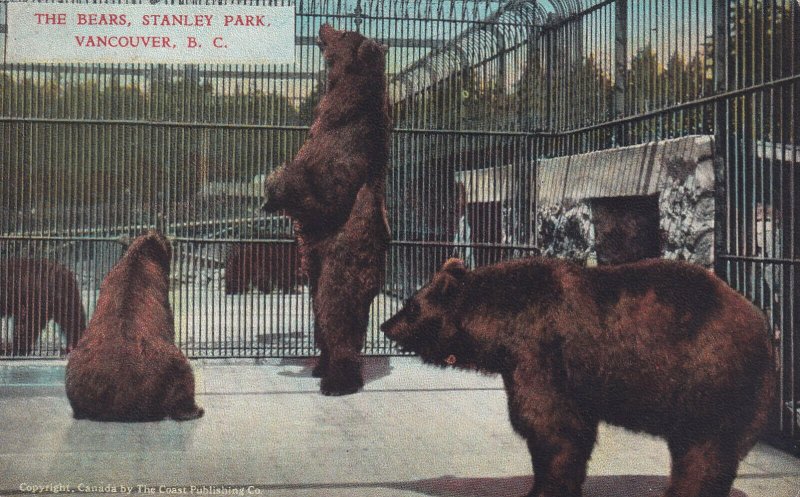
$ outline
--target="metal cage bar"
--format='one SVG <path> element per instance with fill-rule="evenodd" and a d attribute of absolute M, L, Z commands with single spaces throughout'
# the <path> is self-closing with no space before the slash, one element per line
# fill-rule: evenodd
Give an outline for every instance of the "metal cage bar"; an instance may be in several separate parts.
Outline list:
<path fill-rule="evenodd" d="M 373 305 L 365 351 L 370 354 L 396 354 L 377 327 L 450 256 L 460 256 L 472 267 L 533 253 L 543 246 L 544 226 L 539 201 L 548 185 L 544 165 L 699 135 L 713 136 L 713 268 L 769 314 L 781 368 L 778 430 L 794 445 L 800 441 L 800 373 L 797 354 L 800 315 L 796 284 L 800 238 L 797 192 L 800 179 L 797 103 L 800 93 L 800 8 L 795 0 L 409 0 L 274 0 L 261 3 L 296 7 L 296 63 L 287 65 L 2 64 L 0 70 L 0 263 L 9 275 L 21 259 L 56 263 L 66 271 L 38 269 L 29 283 L 44 303 L 53 294 L 45 279 L 74 277 L 87 317 L 91 316 L 100 281 L 123 250 L 117 241 L 152 226 L 164 230 L 175 244 L 171 293 L 180 347 L 191 357 L 314 356 L 313 325 L 307 289 L 291 270 L 276 275 L 274 287 L 258 289 L 251 280 L 243 293 L 225 293 L 227 265 L 253 275 L 275 257 L 283 269 L 292 268 L 292 233 L 290 220 L 257 211 L 264 175 L 297 153 L 324 89 L 324 65 L 313 39 L 324 21 L 377 39 L 388 46 L 387 69 L 395 125 L 387 190 L 393 240 L 387 260 L 387 283 Z M 15 338 L 18 326 L 8 309 L 22 306 L 22 283 L 3 281 L 0 337 L 7 357 L 62 357 L 67 339 L 59 317 Z M 0 20 L 5 21 L 7 0 L 0 0 Z"/>
<path fill-rule="evenodd" d="M 166 232 L 174 246 L 171 293 L 179 347 L 190 357 L 274 357 L 314 355 L 313 320 L 307 287 L 292 271 L 292 230 L 289 218 L 263 215 L 258 209 L 263 178 L 275 167 L 292 158 L 302 144 L 324 87 L 324 64 L 315 43 L 318 27 L 325 22 L 376 38 L 389 47 L 387 68 L 395 120 L 388 205 L 395 239 L 387 260 L 387 286 L 373 305 L 365 353 L 396 354 L 377 326 L 399 307 L 399 301 L 427 280 L 448 256 L 469 253 L 477 265 L 527 252 L 534 241 L 530 228 L 530 192 L 523 187 L 510 191 L 510 176 L 529 186 L 536 154 L 525 111 L 531 94 L 518 68 L 537 60 L 527 44 L 545 13 L 537 2 L 461 1 L 276 1 L 263 3 L 296 7 L 296 62 L 292 65 L 5 64 L 0 67 L 0 129 L 4 142 L 0 156 L 0 263 L 25 258 L 58 262 L 76 276 L 87 318 L 91 316 L 101 280 L 122 252 L 117 241 L 154 226 Z M 13 349 L 15 320 L 9 304 L 0 337 L 10 348 L 6 357 L 63 357 L 67 342 L 59 320 L 50 320 L 50 332 L 29 349 Z M 510 171 L 468 186 L 470 199 L 462 198 L 461 215 L 475 225 L 474 237 L 456 239 L 458 178 L 468 178 L 468 171 Z M 280 266 L 287 270 L 273 274 L 272 288 L 259 288 L 254 277 L 233 290 L 232 268 L 250 275 L 265 271 L 264 266 Z"/>

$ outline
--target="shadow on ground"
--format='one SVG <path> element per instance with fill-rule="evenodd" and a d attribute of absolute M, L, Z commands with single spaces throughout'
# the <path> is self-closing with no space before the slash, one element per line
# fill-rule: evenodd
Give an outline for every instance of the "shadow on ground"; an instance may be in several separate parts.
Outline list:
<path fill-rule="evenodd" d="M 533 481 L 531 476 L 522 476 L 499 478 L 461 478 L 448 476 L 438 478 L 406 482 L 397 482 L 354 484 L 326 484 L 255 486 L 269 493 L 273 491 L 299 491 L 359 489 L 373 488 L 378 489 L 394 489 L 407 492 L 412 492 L 433 497 L 518 497 L 526 495 L 530 491 Z M 613 476 L 589 476 L 584 484 L 583 497 L 661 497 L 668 484 L 668 477 L 651 475 L 617 475 Z M 729 497 L 749 497 L 741 491 L 733 489 Z"/>
<path fill-rule="evenodd" d="M 365 384 L 378 380 L 389 375 L 392 369 L 390 363 L 390 357 L 369 357 L 364 359 L 363 369 L 363 373 Z M 317 358 L 283 358 L 278 366 L 299 366 L 303 368 L 301 371 L 282 371 L 277 374 L 280 376 L 299 378 L 308 378 L 312 377 L 312 371 L 317 362 Z"/>

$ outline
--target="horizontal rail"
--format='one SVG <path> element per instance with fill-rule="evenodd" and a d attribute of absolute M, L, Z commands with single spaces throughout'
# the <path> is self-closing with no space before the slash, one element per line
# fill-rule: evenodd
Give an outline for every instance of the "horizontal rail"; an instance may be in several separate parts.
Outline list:
<path fill-rule="evenodd" d="M 800 82 L 800 73 L 766 82 L 720 93 L 655 110 L 579 128 L 560 131 L 521 131 L 481 130 L 477 129 L 463 130 L 409 128 L 394 129 L 393 133 L 455 135 L 508 136 L 558 138 L 636 122 L 702 106 L 789 84 Z M 209 122 L 192 122 L 145 120 L 103 119 L 88 119 L 33 117 L 0 116 L 0 122 L 17 123 L 40 123 L 90 125 L 104 125 L 170 127 L 258 130 L 306 131 L 310 126 L 288 125 L 223 123 Z"/>
<path fill-rule="evenodd" d="M 206 227 L 213 227 L 223 225 L 229 226 L 235 224 L 241 224 L 265 221 L 269 220 L 269 217 L 237 217 L 235 218 L 229 218 L 177 223 L 172 223 L 165 226 L 166 230 Z M 128 225 L 110 226 L 102 228 L 78 228 L 69 230 L 70 234 L 63 236 L 70 237 L 77 237 L 82 240 L 89 236 L 111 232 L 129 233 L 132 232 L 142 231 L 152 227 L 152 225 L 138 224 L 134 225 Z M 53 236 L 50 232 L 38 231 L 25 234 L 24 236 L 30 238 L 36 237 L 48 239 Z M 22 236 L 18 233 L 8 233 L 4 234 L 0 234 L 0 239 L 5 238 Z M 272 219 L 282 219 L 279 217 L 272 217 Z"/>
<path fill-rule="evenodd" d="M 791 264 L 800 264 L 800 258 L 793 259 L 791 258 L 767 258 L 760 256 L 749 256 L 731 255 L 717 254 L 717 257 L 724 260 L 739 262 L 751 262 L 771 264 L 778 264 L 782 265 Z"/>
<path fill-rule="evenodd" d="M 307 131 L 310 126 L 290 125 L 255 124 L 220 123 L 216 122 L 193 122 L 171 121 L 91 118 L 87 119 L 32 117 L 0 116 L 0 122 L 17 123 L 36 123 L 74 125 L 106 125 L 129 126 L 167 127 L 178 128 L 203 128 L 236 129 L 246 130 L 251 129 L 262 130 Z"/>
<path fill-rule="evenodd" d="M 431 247 L 448 248 L 460 247 L 469 248 L 490 248 L 510 250 L 539 250 L 537 246 L 527 245 L 518 245 L 499 243 L 476 243 L 438 242 L 414 240 L 392 240 L 389 245 L 398 246 Z M 126 237 L 98 236 L 92 237 L 69 235 L 30 235 L 20 234 L 18 235 L 0 235 L 0 241 L 79 241 L 124 243 Z M 258 239 L 234 238 L 216 239 L 199 237 L 167 236 L 171 242 L 192 243 L 226 244 L 239 242 L 244 243 L 292 243 L 296 240 L 292 238 Z"/>
<path fill-rule="evenodd" d="M 560 131 L 538 131 L 536 135 L 549 138 L 560 137 L 593 131 L 610 127 L 624 125 L 651 118 L 659 117 L 663 115 L 670 114 L 700 106 L 713 104 L 723 100 L 731 99 L 760 91 L 794 83 L 800 81 L 800 74 L 793 75 L 754 85 L 747 86 L 740 89 L 726 91 L 709 96 L 647 112 L 621 118 L 575 129 Z"/>
<path fill-rule="evenodd" d="M 112 242 L 124 244 L 130 239 L 126 236 L 92 236 L 94 237 L 68 235 L 0 235 L 0 241 L 52 241 L 75 242 Z M 217 239 L 197 237 L 167 236 L 168 240 L 175 242 L 190 243 L 226 244 L 231 243 L 292 243 L 296 240 L 292 238 L 258 239 L 251 239 L 231 237 L 223 239 Z"/>
<path fill-rule="evenodd" d="M 476 248 L 496 248 L 514 250 L 539 250 L 539 247 L 531 245 L 518 245 L 502 243 L 489 243 L 471 242 L 467 243 L 447 242 L 432 241 L 410 240 L 393 240 L 389 244 L 399 246 L 430 247 L 448 248 L 453 247 Z"/>
<path fill-rule="evenodd" d="M 129 126 L 167 127 L 178 128 L 201 128 L 249 130 L 305 131 L 309 131 L 309 126 L 294 125 L 246 124 L 207 122 L 194 122 L 120 119 L 104 119 L 100 118 L 88 119 L 33 117 L 0 116 L 0 122 L 17 123 L 74 125 L 106 125 Z M 508 136 L 531 137 L 537 136 L 537 132 L 517 131 L 487 130 L 472 129 L 467 130 L 428 129 L 420 128 L 397 128 L 392 133 L 411 134 L 455 135 Z"/>
<path fill-rule="evenodd" d="M 410 48 L 439 48 L 445 45 L 445 42 L 441 40 L 427 39 L 397 38 L 382 38 L 380 41 L 391 48 L 395 47 Z M 296 45 L 317 45 L 317 36 L 301 36 L 296 38 Z"/>
<path fill-rule="evenodd" d="M 170 64 L 138 65 L 115 63 L 97 65 L 82 63 L 69 64 L 63 63 L 48 64 L 44 63 L 0 63 L 0 71 L 22 71 L 49 74 L 107 75 L 114 76 L 143 76 L 147 78 L 147 74 L 159 71 L 163 67 L 168 67 L 173 76 L 180 76 L 188 74 L 202 78 L 231 78 L 254 79 L 308 79 L 312 80 L 318 78 L 322 72 L 311 72 L 285 71 L 273 69 L 274 65 L 264 65 L 264 69 L 260 70 L 244 69 L 253 65 L 242 65 L 241 70 L 229 69 L 211 69 L 201 68 L 211 64 L 200 64 L 189 66 L 174 65 Z"/>

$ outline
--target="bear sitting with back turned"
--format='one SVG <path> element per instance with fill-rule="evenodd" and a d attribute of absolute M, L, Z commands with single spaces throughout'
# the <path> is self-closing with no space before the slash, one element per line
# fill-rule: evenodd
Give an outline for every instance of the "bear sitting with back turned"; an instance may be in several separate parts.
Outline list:
<path fill-rule="evenodd" d="M 96 308 L 85 333 L 69 357 L 66 372 L 66 392 L 76 419 L 86 418 L 101 421 L 154 421 L 169 417 L 176 420 L 198 419 L 204 412 L 194 402 L 194 378 L 189 362 L 174 344 L 174 318 L 168 298 L 171 248 L 167 240 L 155 230 L 136 238 L 103 281 Z"/>
<path fill-rule="evenodd" d="M 308 276 L 315 321 L 315 338 L 321 354 L 313 375 L 321 377 L 321 392 L 327 395 L 342 395 L 357 392 L 363 385 L 360 351 L 366 335 L 370 304 L 379 291 L 384 277 L 385 254 L 388 247 L 389 231 L 385 209 L 385 180 L 389 149 L 390 122 L 386 94 L 385 65 L 385 47 L 357 33 L 338 31 L 324 24 L 319 31 L 319 43 L 328 66 L 326 92 L 319 105 L 307 139 L 293 161 L 277 169 L 267 178 L 265 211 L 284 210 L 295 219 L 295 231 L 300 244 L 301 266 Z"/>
<path fill-rule="evenodd" d="M 619 266 L 583 268 L 565 261 L 538 259 L 512 261 L 467 271 L 461 261 L 452 259 L 381 329 L 405 350 L 417 352 L 425 362 L 500 373 L 504 381 L 512 427 L 527 440 L 535 471 L 531 497 L 579 497 L 600 420 L 666 438 L 672 459 L 672 474 L 666 497 L 728 497 L 740 459 L 747 454 L 766 422 L 776 380 L 766 318 L 761 311 L 715 276 L 698 266 L 657 259 Z"/>

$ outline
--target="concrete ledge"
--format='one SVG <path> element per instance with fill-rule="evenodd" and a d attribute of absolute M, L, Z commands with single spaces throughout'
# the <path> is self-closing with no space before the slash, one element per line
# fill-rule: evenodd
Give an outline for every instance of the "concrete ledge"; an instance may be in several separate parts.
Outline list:
<path fill-rule="evenodd" d="M 540 160 L 538 172 L 538 192 L 539 208 L 561 204 L 570 206 L 583 199 L 590 198 L 647 195 L 658 193 L 668 186 L 669 180 L 684 175 L 694 174 L 694 171 L 681 170 L 684 165 L 697 165 L 699 180 L 704 188 L 713 189 L 713 137 L 705 135 L 696 135 L 635 146 L 592 152 L 584 154 Z"/>

